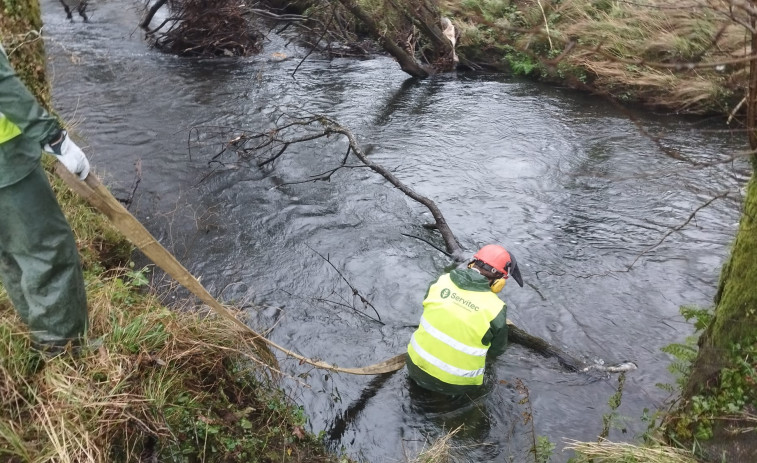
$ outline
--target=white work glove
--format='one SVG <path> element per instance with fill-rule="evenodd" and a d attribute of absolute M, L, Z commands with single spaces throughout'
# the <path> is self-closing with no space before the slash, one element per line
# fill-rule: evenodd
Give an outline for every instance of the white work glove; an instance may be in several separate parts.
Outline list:
<path fill-rule="evenodd" d="M 67 133 L 64 129 L 57 140 L 45 145 L 44 150 L 53 153 L 70 172 L 78 176 L 80 180 L 84 180 L 89 173 L 90 169 L 89 161 L 83 151 L 68 137 Z"/>

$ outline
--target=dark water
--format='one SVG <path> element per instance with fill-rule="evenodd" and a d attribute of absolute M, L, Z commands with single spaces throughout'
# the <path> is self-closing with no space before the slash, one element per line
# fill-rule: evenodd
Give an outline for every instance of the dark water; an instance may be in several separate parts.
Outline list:
<path fill-rule="evenodd" d="M 743 160 L 697 169 L 670 156 L 640 131 L 636 123 L 682 154 L 699 161 L 722 161 L 744 147 L 743 135 L 726 131 L 722 124 L 694 122 L 671 116 L 624 112 L 596 98 L 491 74 L 454 74 L 412 83 L 390 58 L 327 61 L 311 55 L 291 77 L 305 51 L 271 34 L 261 55 L 245 59 L 189 60 L 161 54 L 144 45 L 131 2 L 97 2 L 89 24 L 67 22 L 57 1 L 42 0 L 55 103 L 65 117 L 77 123 L 94 168 L 120 198 L 134 198 L 130 208 L 216 296 L 249 308 L 256 329 L 272 329 L 273 340 L 306 355 L 344 366 L 363 366 L 402 353 L 418 319 L 426 286 L 449 266 L 450 261 L 424 242 L 401 235 L 406 233 L 436 240 L 421 224 L 431 221 L 430 214 L 367 169 L 342 169 L 328 182 L 293 183 L 336 167 L 347 147 L 337 138 L 293 146 L 270 170 L 230 156 L 209 164 L 225 139 L 211 137 L 221 126 L 262 132 L 283 110 L 293 114 L 325 113 L 352 129 L 374 160 L 438 204 L 463 246 L 471 252 L 486 243 L 502 243 L 517 257 L 527 286 L 508 285 L 502 293 L 509 306 L 509 317 L 526 330 L 587 359 L 637 361 L 639 369 L 627 375 L 618 425 L 609 433 L 612 440 L 631 441 L 647 427 L 641 420 L 643 409 L 661 406 L 669 395 L 655 384 L 674 382 L 666 368 L 671 359 L 659 349 L 693 333 L 678 312 L 680 305 L 708 306 L 739 217 L 740 193 L 748 168 Z M 452 442 L 455 461 L 532 461 L 528 451 L 535 433 L 558 443 L 555 461 L 566 461 L 570 452 L 559 452 L 565 439 L 596 440 L 618 377 L 594 378 L 565 371 L 556 363 L 515 345 L 491 366 L 481 396 L 459 403 L 440 403 L 409 386 L 405 371 L 379 378 L 328 374 L 283 360 L 285 371 L 301 379 L 283 381 L 294 400 L 303 405 L 313 433 L 324 431 L 334 448 L 370 462 L 404 462 L 445 432 L 464 424 Z M 374 304 L 383 325 L 360 314 L 354 308 L 376 315 L 353 297 L 342 276 Z M 699 211 L 687 224 L 691 214 L 708 200 L 726 191 L 731 195 Z"/>

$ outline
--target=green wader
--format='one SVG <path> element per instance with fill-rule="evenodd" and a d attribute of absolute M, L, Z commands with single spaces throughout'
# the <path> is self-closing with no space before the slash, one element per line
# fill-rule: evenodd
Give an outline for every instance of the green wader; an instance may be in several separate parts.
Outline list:
<path fill-rule="evenodd" d="M 0 255 L 0 277 L 19 315 L 31 331 L 32 342 L 42 349 L 63 345 L 84 335 L 88 324 L 86 293 L 77 249 L 73 235 L 48 182 L 40 163 L 41 147 L 57 137 L 61 129 L 56 119 L 43 109 L 17 76 L 0 45 L 0 112 L 6 121 L 0 121 Z"/>
<path fill-rule="evenodd" d="M 16 310 L 31 332 L 32 341 L 42 347 L 63 345 L 84 335 L 88 325 L 86 294 L 78 252 L 72 231 L 62 212 L 42 167 L 38 165 L 31 173 L 13 184 L 0 188 L 0 279 L 5 286 Z M 37 144 L 22 135 L 3 144 L 3 150 L 11 150 L 15 148 L 39 149 Z"/>

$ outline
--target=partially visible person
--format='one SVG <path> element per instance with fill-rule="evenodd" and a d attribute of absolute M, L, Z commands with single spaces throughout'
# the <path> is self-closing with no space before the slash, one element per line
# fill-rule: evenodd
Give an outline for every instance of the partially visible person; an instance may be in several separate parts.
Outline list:
<path fill-rule="evenodd" d="M 474 392 L 483 384 L 485 367 L 487 358 L 493 358 L 505 351 L 507 343 L 507 306 L 497 295 L 504 287 L 507 280 L 511 275 L 522 288 L 523 281 L 515 258 L 502 246 L 490 244 L 480 249 L 464 269 L 455 269 L 439 277 L 429 288 L 423 303 L 423 312 L 418 329 L 414 333 L 408 346 L 407 367 L 410 379 L 424 389 L 451 396 L 458 396 Z"/>
<path fill-rule="evenodd" d="M 73 15 L 71 10 L 73 9 L 82 17 L 84 22 L 89 22 L 89 19 L 86 13 L 86 10 L 88 6 L 88 0 L 60 0 L 60 2 L 64 8 L 65 13 L 67 18 L 73 22 Z"/>
<path fill-rule="evenodd" d="M 88 321 L 86 294 L 81 265 L 73 233 L 62 212 L 41 165 L 41 154 L 43 149 L 53 154 L 73 173 L 83 180 L 89 173 L 89 163 L 84 153 L 68 136 L 56 119 L 41 106 L 18 77 L 10 64 L 4 49 L 0 45 L 0 278 L 16 311 L 30 330 L 32 345 L 40 351 L 58 352 L 70 342 L 77 343 L 86 333 Z"/>

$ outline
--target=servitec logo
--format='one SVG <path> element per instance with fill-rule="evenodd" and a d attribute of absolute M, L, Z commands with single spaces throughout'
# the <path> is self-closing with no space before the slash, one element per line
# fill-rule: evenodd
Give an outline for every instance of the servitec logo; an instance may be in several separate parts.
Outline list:
<path fill-rule="evenodd" d="M 469 310 L 479 311 L 479 307 L 472 302 L 460 296 L 456 293 L 451 292 L 449 288 L 443 288 L 440 293 L 440 297 L 443 299 L 451 298 L 454 302 L 463 307 Z"/>

